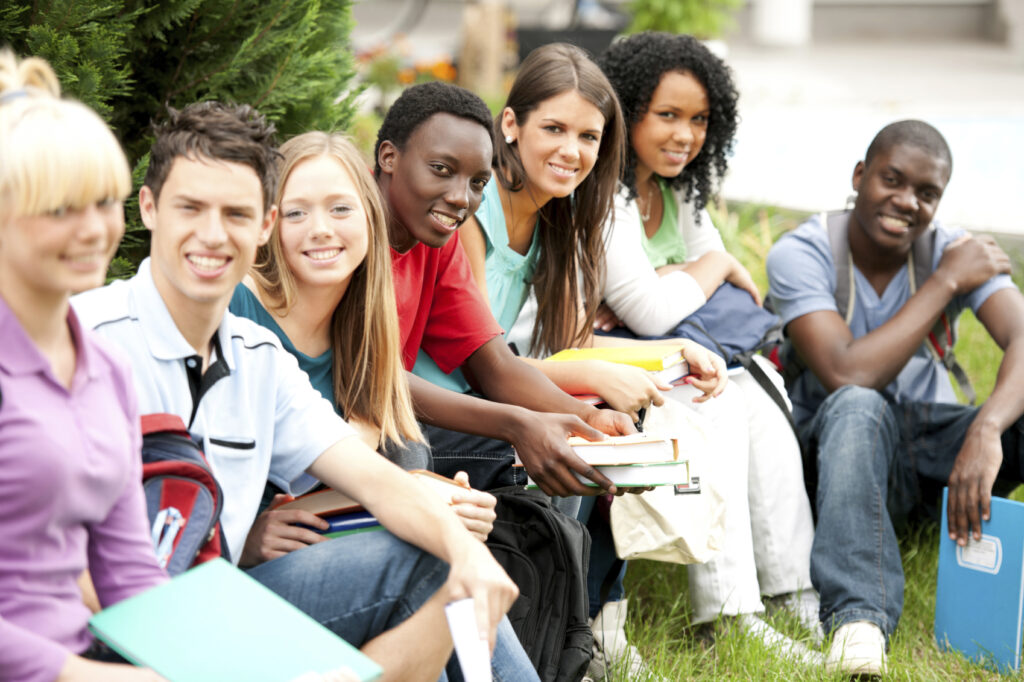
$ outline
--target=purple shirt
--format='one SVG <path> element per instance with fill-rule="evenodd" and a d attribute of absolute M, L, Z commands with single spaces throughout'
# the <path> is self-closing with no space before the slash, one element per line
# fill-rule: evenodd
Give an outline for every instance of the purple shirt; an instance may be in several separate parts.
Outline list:
<path fill-rule="evenodd" d="M 69 654 L 85 651 L 92 639 L 87 630 L 88 613 L 75 580 L 88 566 L 102 605 L 109 605 L 167 580 L 164 571 L 158 566 L 150 540 L 141 480 L 141 438 L 136 402 L 128 369 L 100 344 L 91 332 L 84 333 L 73 310 L 67 318 L 78 352 L 71 390 L 62 386 L 5 301 L 0 297 L 0 528 L 0 679 L 15 681 L 54 680 Z"/>

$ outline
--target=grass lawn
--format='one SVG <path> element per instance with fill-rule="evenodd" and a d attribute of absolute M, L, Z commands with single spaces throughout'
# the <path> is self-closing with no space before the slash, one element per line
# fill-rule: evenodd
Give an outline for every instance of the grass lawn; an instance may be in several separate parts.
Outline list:
<path fill-rule="evenodd" d="M 689 625 L 690 613 L 685 567 L 649 561 L 632 562 L 626 578 L 626 592 L 631 604 L 627 632 L 656 672 L 672 680 L 843 680 L 844 675 L 829 676 L 820 671 L 781 661 L 734 631 L 720 631 L 713 645 L 702 643 Z M 964 660 L 961 656 L 937 651 L 932 634 L 939 534 L 938 526 L 915 526 L 900 534 L 906 584 L 904 613 L 890 646 L 888 680 L 999 680 L 1008 679 Z M 797 225 L 807 214 L 748 205 L 713 206 L 712 216 L 722 233 L 728 249 L 746 264 L 763 292 L 768 289 L 763 263 L 769 248 L 778 236 Z M 1001 352 L 978 321 L 968 311 L 962 317 L 956 354 L 970 375 L 981 401 L 991 392 Z M 808 633 L 781 613 L 766 618 L 781 631 L 810 643 Z M 1018 488 L 1013 497 L 1024 502 L 1024 488 Z M 1014 277 L 1021 286 L 1019 267 Z"/>

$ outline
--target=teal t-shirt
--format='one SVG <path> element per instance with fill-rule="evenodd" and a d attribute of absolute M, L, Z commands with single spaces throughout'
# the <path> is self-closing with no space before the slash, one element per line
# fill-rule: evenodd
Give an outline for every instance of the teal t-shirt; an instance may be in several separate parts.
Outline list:
<path fill-rule="evenodd" d="M 540 226 L 535 227 L 533 236 L 526 255 L 517 253 L 510 246 L 503 210 L 498 190 L 498 181 L 494 178 L 485 188 L 480 206 L 475 215 L 485 238 L 485 272 L 489 305 L 496 320 L 503 329 L 508 330 L 513 326 L 528 295 L 539 255 L 538 235 Z M 470 388 L 459 370 L 447 376 L 421 349 L 413 370 L 414 374 L 444 388 L 465 393 Z"/>
<path fill-rule="evenodd" d="M 334 398 L 333 377 L 333 354 L 330 349 L 316 357 L 308 356 L 297 349 L 273 317 L 264 307 L 255 294 L 243 284 L 238 284 L 228 307 L 231 313 L 251 320 L 273 332 L 279 339 L 286 350 L 297 359 L 300 368 L 307 373 L 314 388 L 335 407 L 336 411 L 341 414 Z"/>
<path fill-rule="evenodd" d="M 678 208 L 675 195 L 664 181 L 658 177 L 657 181 L 662 195 L 664 208 L 661 222 L 657 231 L 653 237 L 648 238 L 645 231 L 641 231 L 641 236 L 643 248 L 651 265 L 655 268 L 670 264 L 685 263 L 687 251 L 685 242 L 678 228 Z"/>

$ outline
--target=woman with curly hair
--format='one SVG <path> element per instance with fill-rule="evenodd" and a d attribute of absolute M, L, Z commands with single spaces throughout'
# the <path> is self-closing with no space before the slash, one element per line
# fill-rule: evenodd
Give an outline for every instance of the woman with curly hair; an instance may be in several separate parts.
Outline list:
<path fill-rule="evenodd" d="M 602 293 L 606 306 L 594 326 L 607 330 L 619 324 L 644 337 L 667 335 L 684 319 L 705 305 L 712 294 L 727 282 L 748 293 L 759 306 L 762 299 L 748 271 L 725 248 L 704 207 L 726 170 L 737 127 L 737 95 L 728 67 L 693 37 L 661 33 L 640 33 L 613 44 L 598 61 L 620 98 L 629 138 L 613 220 L 607 227 L 606 276 Z M 809 560 L 814 525 L 803 481 L 799 445 L 783 413 L 748 373 L 742 371 L 732 377 L 743 395 L 750 448 L 728 466 L 726 546 L 718 558 L 688 570 L 695 623 L 710 622 L 720 616 L 735 616 L 743 629 L 785 653 L 803 652 L 757 616 L 764 608 L 759 595 L 773 596 L 780 605 L 794 612 L 813 633 L 819 634 L 817 597 L 811 586 Z M 766 361 L 763 366 L 782 391 L 782 380 Z"/>

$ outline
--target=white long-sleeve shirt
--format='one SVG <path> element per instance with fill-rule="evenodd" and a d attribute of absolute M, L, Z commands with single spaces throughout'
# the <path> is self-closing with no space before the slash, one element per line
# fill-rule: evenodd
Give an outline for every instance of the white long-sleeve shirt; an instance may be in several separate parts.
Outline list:
<path fill-rule="evenodd" d="M 635 333 L 646 336 L 663 335 L 707 302 L 706 296 L 697 281 L 685 272 L 677 271 L 661 277 L 649 262 L 642 245 L 643 225 L 635 199 L 626 201 L 626 189 L 621 188 L 616 197 L 614 213 L 605 228 L 606 250 L 606 275 L 602 293 L 605 301 L 620 320 Z M 678 219 L 677 228 L 686 246 L 688 263 L 711 251 L 725 251 L 721 237 L 706 210 L 701 209 L 699 226 L 692 204 L 683 200 L 681 192 L 675 192 Z"/>

